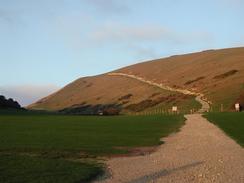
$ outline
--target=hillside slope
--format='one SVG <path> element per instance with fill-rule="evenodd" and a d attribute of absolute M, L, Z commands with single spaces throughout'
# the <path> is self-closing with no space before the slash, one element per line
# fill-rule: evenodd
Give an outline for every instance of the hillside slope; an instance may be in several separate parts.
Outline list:
<path fill-rule="evenodd" d="M 92 108 L 97 110 L 108 106 L 112 106 L 127 111 L 134 111 L 136 112 L 157 107 L 167 108 L 176 105 L 180 106 L 181 110 L 188 110 L 192 108 L 198 108 L 199 104 L 194 101 L 194 96 L 181 94 L 176 92 L 164 90 L 130 78 L 121 76 L 111 76 L 110 73 L 122 73 L 142 78 L 156 83 L 161 84 L 178 89 L 186 89 L 191 91 L 203 93 L 213 104 L 213 109 L 218 109 L 222 103 L 225 109 L 229 110 L 237 100 L 244 103 L 243 99 L 244 93 L 244 48 L 230 48 L 232 49 L 212 50 L 189 54 L 173 56 L 166 58 L 137 64 L 130 66 L 102 75 L 91 77 L 81 78 L 73 82 L 57 92 L 29 106 L 32 109 L 59 110 L 73 108 L 78 108 L 85 111 Z"/>
<path fill-rule="evenodd" d="M 79 79 L 68 85 L 59 91 L 47 97 L 42 99 L 35 103 L 27 107 L 31 109 L 46 110 L 53 110 L 74 109 L 79 113 L 89 114 L 98 113 L 99 109 L 111 107 L 119 108 L 119 110 L 135 112 L 144 111 L 142 110 L 161 105 L 159 104 L 164 103 L 168 106 L 170 106 L 177 103 L 179 106 L 183 106 L 187 104 L 191 103 L 191 106 L 199 107 L 198 103 L 195 102 L 193 96 L 185 96 L 185 95 L 160 89 L 138 81 L 127 78 L 116 76 L 102 75 L 98 76 L 83 78 Z"/>
<path fill-rule="evenodd" d="M 194 91 L 203 93 L 213 104 L 213 107 L 218 109 L 222 103 L 226 110 L 230 109 L 235 102 L 238 101 L 244 104 L 243 98 L 244 92 L 244 48 L 229 48 L 231 49 L 212 50 L 183 55 L 173 56 L 166 58 L 142 63 L 131 66 L 115 71 L 116 72 L 131 74 L 145 78 L 152 81 L 173 87 L 188 89 Z"/>

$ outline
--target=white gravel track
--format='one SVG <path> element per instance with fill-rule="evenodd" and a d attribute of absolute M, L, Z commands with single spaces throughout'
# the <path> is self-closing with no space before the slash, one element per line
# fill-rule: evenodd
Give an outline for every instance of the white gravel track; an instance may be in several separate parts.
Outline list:
<path fill-rule="evenodd" d="M 211 182 L 220 183 L 244 183 L 244 149 L 234 141 L 223 133 L 221 130 L 209 122 L 199 114 L 194 114 L 190 115 L 186 115 L 187 120 L 181 131 L 164 139 L 165 144 L 161 145 L 157 151 L 149 155 L 132 157 L 122 157 L 109 159 L 107 162 L 111 175 L 109 178 L 102 181 L 108 183 L 145 183 L 149 182 L 176 183 L 207 183 Z"/>

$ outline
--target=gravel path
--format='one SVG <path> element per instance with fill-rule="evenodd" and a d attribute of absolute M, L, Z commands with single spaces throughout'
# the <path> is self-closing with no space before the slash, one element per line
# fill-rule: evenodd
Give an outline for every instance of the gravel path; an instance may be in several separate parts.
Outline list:
<path fill-rule="evenodd" d="M 199 109 L 198 113 L 200 113 L 209 112 L 210 108 L 210 106 L 208 102 L 209 101 L 204 100 L 204 96 L 203 95 L 199 95 L 197 96 L 196 96 L 195 100 L 199 102 L 201 105 L 201 109 Z"/>
<path fill-rule="evenodd" d="M 221 130 L 209 122 L 199 114 L 193 114 L 191 115 L 186 115 L 187 120 L 181 131 L 168 137 L 163 139 L 166 143 L 159 147 L 157 151 L 149 155 L 132 157 L 122 157 L 109 159 L 107 162 L 111 176 L 108 178 L 98 182 L 111 183 L 145 183 L 152 182 L 175 183 L 207 183 L 211 182 L 218 183 L 244 183 L 244 149 L 234 141 L 223 133 Z M 196 96 L 196 100 L 203 106 L 198 112 L 201 113 L 209 110 L 209 101 L 205 100 L 203 94 L 183 89 L 178 89 L 152 82 L 136 76 L 122 73 L 110 73 L 109 75 L 128 77 L 152 85 L 168 90 Z"/>
<path fill-rule="evenodd" d="M 111 177 L 102 181 L 108 183 L 118 183 L 122 182 L 129 183 L 145 183 L 149 182 L 178 183 L 194 183 L 199 182 L 206 183 L 210 182 L 223 183 L 244 183 L 244 149 L 231 139 L 224 134 L 221 130 L 209 122 L 199 114 L 193 114 L 191 115 L 186 115 L 187 120 L 181 131 L 164 139 L 165 144 L 161 145 L 157 151 L 149 155 L 144 156 L 112 158 L 107 161 L 108 166 L 111 174 Z"/>

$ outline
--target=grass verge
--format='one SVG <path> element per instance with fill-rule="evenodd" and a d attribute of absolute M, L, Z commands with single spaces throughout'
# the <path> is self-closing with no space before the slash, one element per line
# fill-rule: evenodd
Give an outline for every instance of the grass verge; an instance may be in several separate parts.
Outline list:
<path fill-rule="evenodd" d="M 228 135 L 232 138 L 243 147 L 244 147 L 244 113 L 228 112 L 224 112 L 226 113 L 209 113 L 203 116 L 205 117 L 211 122 L 216 125 L 220 128 Z"/>

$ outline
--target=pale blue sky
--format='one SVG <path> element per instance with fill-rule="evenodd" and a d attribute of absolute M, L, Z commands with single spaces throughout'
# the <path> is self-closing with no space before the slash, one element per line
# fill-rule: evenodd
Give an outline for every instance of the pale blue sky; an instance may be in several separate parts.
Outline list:
<path fill-rule="evenodd" d="M 1 66 L 0 79 L 0 93 L 16 98 L 24 105 L 44 96 L 53 91 L 82 76 L 95 75 L 138 62 L 168 56 L 174 54 L 178 54 L 218 48 L 244 46 L 244 0 L 143 0 L 19 0 L 0 0 L 0 62 Z"/>

